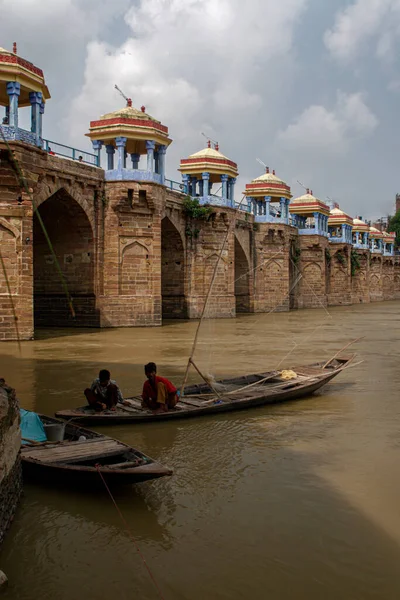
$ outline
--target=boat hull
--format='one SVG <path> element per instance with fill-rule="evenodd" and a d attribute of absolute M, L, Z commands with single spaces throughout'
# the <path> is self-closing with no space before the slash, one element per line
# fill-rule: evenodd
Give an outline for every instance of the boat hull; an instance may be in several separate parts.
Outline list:
<path fill-rule="evenodd" d="M 71 423 L 66 423 L 65 428 L 66 439 L 61 442 L 31 443 L 21 447 L 21 458 L 24 478 L 31 481 L 52 484 L 63 484 L 68 486 L 89 487 L 104 487 L 104 480 L 109 486 L 136 484 L 171 475 L 173 471 L 137 450 L 117 440 Z M 44 424 L 63 424 L 63 421 L 50 417 L 39 415 Z M 82 436 L 86 439 L 81 440 Z"/>
<path fill-rule="evenodd" d="M 232 397 L 227 401 L 209 404 L 205 403 L 200 406 L 191 406 L 186 409 L 181 407 L 185 402 L 186 394 L 179 406 L 179 410 L 171 410 L 165 413 L 155 414 L 149 411 L 125 412 L 122 407 L 116 411 L 107 411 L 99 413 L 88 411 L 83 407 L 78 409 L 59 411 L 55 414 L 58 418 L 69 419 L 94 425 L 111 425 L 166 421 L 173 419 L 181 419 L 192 418 L 204 415 L 212 415 L 241 410 L 289 401 L 299 400 L 313 394 L 322 388 L 341 372 L 354 357 L 353 355 L 348 358 L 335 361 L 335 367 L 326 370 L 320 365 L 310 365 L 302 369 L 312 369 L 316 371 L 314 378 L 312 374 L 305 383 L 301 384 L 292 383 L 288 381 L 286 386 L 266 387 L 265 393 L 257 395 L 252 394 L 246 397 L 245 389 L 240 397 Z M 239 380 L 224 380 L 218 383 L 230 382 Z M 202 386 L 190 386 L 194 389 L 201 389 Z M 259 374 L 258 377 L 268 374 Z"/>

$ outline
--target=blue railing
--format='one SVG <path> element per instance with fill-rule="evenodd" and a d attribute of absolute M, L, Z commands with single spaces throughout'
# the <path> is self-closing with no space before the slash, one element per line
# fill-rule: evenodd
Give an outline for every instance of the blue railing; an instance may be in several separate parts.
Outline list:
<path fill-rule="evenodd" d="M 165 178 L 165 186 L 174 191 L 184 193 L 184 188 L 183 184 L 169 179 Z"/>
<path fill-rule="evenodd" d="M 43 139 L 43 149 L 50 153 L 54 153 L 55 155 L 78 161 L 87 164 L 98 167 L 99 165 L 99 160 L 97 155 L 62 144 L 49 140 Z"/>

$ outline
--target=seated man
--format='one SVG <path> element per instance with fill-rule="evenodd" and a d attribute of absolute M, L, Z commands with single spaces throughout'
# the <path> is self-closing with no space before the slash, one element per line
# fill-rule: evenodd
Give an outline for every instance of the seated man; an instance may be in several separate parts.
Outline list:
<path fill-rule="evenodd" d="M 178 401 L 177 388 L 167 379 L 156 375 L 156 365 L 153 361 L 144 366 L 146 376 L 148 380 L 144 383 L 142 395 L 142 404 L 143 408 L 148 408 L 155 411 L 156 413 L 163 412 L 167 412 L 169 408 L 174 408 Z"/>
<path fill-rule="evenodd" d="M 89 405 L 97 411 L 99 411 L 107 409 L 114 410 L 118 402 L 123 403 L 124 401 L 122 394 L 116 382 L 110 378 L 110 371 L 104 369 L 99 372 L 99 377 L 93 381 L 90 388 L 85 389 L 84 393 Z"/>

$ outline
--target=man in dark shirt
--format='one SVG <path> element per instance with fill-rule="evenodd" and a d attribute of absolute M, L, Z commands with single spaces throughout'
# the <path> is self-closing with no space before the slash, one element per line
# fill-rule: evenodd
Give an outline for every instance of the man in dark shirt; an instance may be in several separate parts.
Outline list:
<path fill-rule="evenodd" d="M 86 389 L 84 392 L 85 396 L 88 401 L 89 405 L 97 411 L 99 411 L 107 409 L 114 410 L 118 402 L 123 403 L 124 401 L 122 394 L 119 387 L 115 381 L 111 379 L 110 371 L 104 369 L 99 372 L 99 377 L 92 382 L 91 387 Z"/>

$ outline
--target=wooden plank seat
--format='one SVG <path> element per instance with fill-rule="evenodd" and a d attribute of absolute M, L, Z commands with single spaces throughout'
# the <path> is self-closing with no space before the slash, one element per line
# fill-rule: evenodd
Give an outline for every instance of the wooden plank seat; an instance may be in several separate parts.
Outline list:
<path fill-rule="evenodd" d="M 42 462 L 74 462 L 78 460 L 83 460 L 87 459 L 91 460 L 98 457 L 117 455 L 127 451 L 126 445 L 122 444 L 115 440 L 111 439 L 92 440 L 88 440 L 80 442 L 66 442 L 56 446 L 43 446 L 39 448 L 34 447 L 24 448 L 22 452 L 24 459 L 33 459 Z"/>

